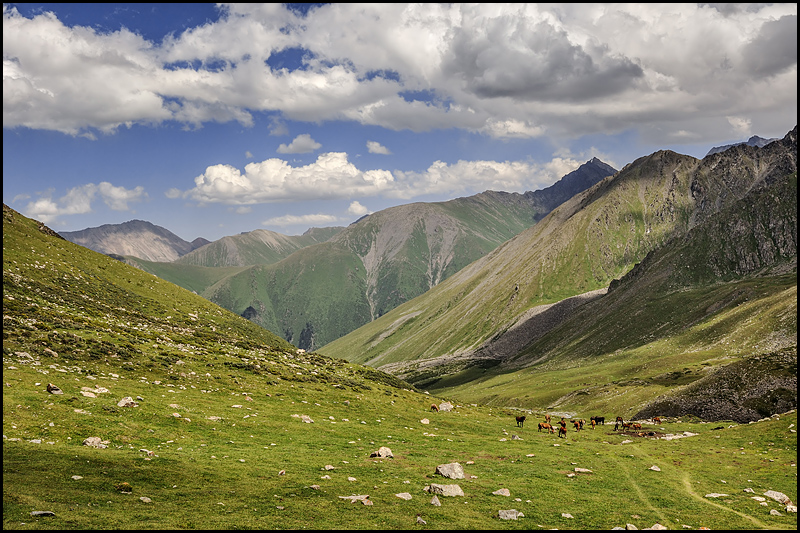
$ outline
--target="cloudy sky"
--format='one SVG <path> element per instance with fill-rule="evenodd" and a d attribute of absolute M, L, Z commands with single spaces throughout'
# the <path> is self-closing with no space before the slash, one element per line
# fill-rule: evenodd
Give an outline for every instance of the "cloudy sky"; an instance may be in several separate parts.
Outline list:
<path fill-rule="evenodd" d="M 296 236 L 312 226 L 346 225 L 365 214 L 403 203 L 444 200 L 488 190 L 521 191 L 542 189 L 595 156 L 617 168 L 663 148 L 702 158 L 711 146 L 746 140 L 749 136 L 782 137 L 797 124 L 797 3 L 785 4 L 337 4 L 333 5 L 251 4 L 3 4 L 3 202 L 61 232 L 139 219 L 163 226 L 188 241 L 200 236 L 211 240 L 260 228 Z"/>

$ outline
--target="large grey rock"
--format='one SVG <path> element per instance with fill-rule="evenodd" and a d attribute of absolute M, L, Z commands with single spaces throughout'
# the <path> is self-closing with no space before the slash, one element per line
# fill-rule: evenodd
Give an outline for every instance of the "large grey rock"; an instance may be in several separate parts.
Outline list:
<path fill-rule="evenodd" d="M 448 402 L 442 402 L 439 406 L 439 411 L 442 412 L 449 412 L 453 410 L 454 406 L 452 403 Z"/>
<path fill-rule="evenodd" d="M 505 520 L 516 520 L 520 517 L 525 516 L 521 513 L 514 509 L 507 510 L 499 510 L 498 513 L 499 518 Z"/>
<path fill-rule="evenodd" d="M 106 443 L 102 441 L 99 437 L 89 437 L 84 440 L 82 444 L 85 446 L 93 447 L 102 449 L 107 448 Z"/>
<path fill-rule="evenodd" d="M 371 453 L 369 457 L 388 458 L 393 458 L 392 452 L 390 448 L 383 446 L 376 451 Z"/>
<path fill-rule="evenodd" d="M 435 473 L 451 479 L 465 479 L 464 471 L 462 465 L 456 462 L 457 463 L 452 463 L 437 465 Z"/>
<path fill-rule="evenodd" d="M 768 497 L 785 505 L 788 505 L 792 503 L 788 496 L 783 493 L 777 491 L 769 490 L 764 493 L 764 496 Z"/>
<path fill-rule="evenodd" d="M 425 490 L 433 494 L 445 496 L 464 496 L 464 493 L 460 486 L 456 484 L 447 485 L 431 483 L 429 486 L 425 487 L 424 491 Z"/>

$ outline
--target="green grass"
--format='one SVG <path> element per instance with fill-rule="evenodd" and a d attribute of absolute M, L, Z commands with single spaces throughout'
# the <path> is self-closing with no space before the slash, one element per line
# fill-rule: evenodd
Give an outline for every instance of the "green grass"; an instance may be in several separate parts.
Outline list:
<path fill-rule="evenodd" d="M 780 505 L 758 506 L 743 489 L 778 490 L 796 501 L 796 412 L 777 419 L 713 431 L 713 425 L 687 420 L 666 424 L 665 432 L 697 431 L 698 436 L 672 441 L 632 437 L 629 444 L 609 426 L 577 433 L 571 430 L 566 439 L 535 431 L 540 414 L 531 414 L 525 428 L 514 427 L 515 409 L 466 404 L 446 395 L 430 396 L 381 371 L 298 350 L 273 334 L 178 287 L 119 262 L 56 238 L 35 222 L 4 208 L 3 271 L 3 529 L 405 529 L 414 527 L 417 514 L 433 529 L 609 528 L 626 524 L 707 527 L 714 529 L 796 528 L 796 515 L 770 516 L 767 511 Z M 464 498 L 442 498 L 442 507 L 433 507 L 423 488 L 431 483 L 458 483 L 466 493 Z M 437 465 L 456 461 L 464 465 L 468 479 L 449 481 L 434 474 Z M 454 412 L 430 413 L 430 404 L 445 398 L 460 404 Z M 498 510 L 514 508 L 526 514 L 518 521 L 499 521 Z M 367 493 L 374 505 L 351 504 L 339 497 Z M 88 436 L 108 441 L 106 450 L 81 446 Z M 393 459 L 370 458 L 380 445 L 392 448 Z M 138 399 L 138 407 L 118 407 L 117 402 L 126 395 Z M 725 492 L 731 496 L 715 502 L 703 497 L 707 492 Z M 90 398 L 81 393 L 99 386 L 109 390 Z M 62 396 L 47 393 L 48 382 L 62 388 Z M 590 469 L 594 472 L 568 477 L 576 466 Z M 499 488 L 509 488 L 511 499 L 491 494 Z M 32 517 L 31 511 L 52 511 L 55 517 Z M 133 487 L 129 495 L 117 490 L 123 482 Z M 409 502 L 394 496 L 402 492 L 413 494 Z M 584 418 L 599 413 L 595 410 L 575 413 Z M 659 474 L 648 470 L 653 463 L 663 468 Z M 609 420 L 616 411 L 602 411 Z"/>
<path fill-rule="evenodd" d="M 160 380 L 114 377 L 105 365 L 84 373 L 4 363 L 4 436 L 23 440 L 3 442 L 4 529 L 269 529 L 404 529 L 413 527 L 417 513 L 434 529 L 606 529 L 631 522 L 641 528 L 658 522 L 672 528 L 686 525 L 716 529 L 795 528 L 797 515 L 787 515 L 776 502 L 762 508 L 742 490 L 751 486 L 757 496 L 772 488 L 796 500 L 796 434 L 789 428 L 798 421 L 795 413 L 751 425 L 705 424 L 690 420 L 645 427 L 662 433 L 697 432 L 698 436 L 669 441 L 619 435 L 608 425 L 578 433 L 570 428 L 567 439 L 535 431 L 538 415 L 530 415 L 525 427 L 517 429 L 509 409 L 462 405 L 451 413 L 429 413 L 430 397 L 382 385 L 358 392 L 324 383 L 270 382 L 242 371 L 225 379 L 196 379 L 172 388 Z M 423 488 L 430 483 L 459 483 L 466 497 L 443 498 L 441 507 L 433 507 Z M 472 479 L 449 480 L 433 475 L 437 464 L 458 461 Z M 100 385 L 112 391 L 92 399 L 79 396 L 80 387 Z M 88 435 L 110 440 L 108 449 L 99 450 L 79 445 Z M 123 394 L 145 398 L 137 408 L 119 408 L 114 405 Z M 515 522 L 498 520 L 498 509 L 521 510 L 526 516 Z M 340 499 L 350 494 L 370 494 L 372 508 Z M 390 446 L 395 458 L 379 460 L 368 456 L 380 446 Z M 46 381 L 56 381 L 66 393 L 58 397 L 43 390 Z M 53 510 L 55 517 L 33 518 L 30 511 Z M 122 494 L 114 487 L 124 481 L 133 487 L 132 494 Z M 498 488 L 509 488 L 512 498 L 491 495 Z M 567 477 L 577 467 L 592 469 L 592 473 Z M 703 498 L 710 491 L 731 495 L 721 499 Z M 292 414 L 309 415 L 315 422 L 306 424 Z M 409 502 L 394 496 L 402 491 L 413 495 Z M 780 518 L 767 514 L 773 508 L 783 512 Z M 173 411 L 192 421 L 172 417 Z M 153 450 L 152 458 L 139 449 Z M 662 472 L 649 471 L 655 463 Z"/>

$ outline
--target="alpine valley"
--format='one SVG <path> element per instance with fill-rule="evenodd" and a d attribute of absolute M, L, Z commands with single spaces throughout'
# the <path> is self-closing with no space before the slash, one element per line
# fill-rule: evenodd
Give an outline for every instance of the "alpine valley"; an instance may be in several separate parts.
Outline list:
<path fill-rule="evenodd" d="M 103 229 L 105 240 L 80 231 L 86 247 L 3 205 L 3 529 L 534 529 L 797 529 L 797 292 L 797 128 L 765 146 L 736 145 L 701 159 L 661 150 L 616 170 L 594 159 L 547 190 L 519 194 L 491 192 L 434 204 L 409 204 L 373 214 L 345 228 L 315 229 L 295 238 L 258 230 L 208 243 L 186 241 L 143 221 Z M 550 417 L 576 423 L 557 435 L 541 424 Z M 621 417 L 628 427 L 593 423 Z M 114 242 L 135 247 L 91 249 Z"/>

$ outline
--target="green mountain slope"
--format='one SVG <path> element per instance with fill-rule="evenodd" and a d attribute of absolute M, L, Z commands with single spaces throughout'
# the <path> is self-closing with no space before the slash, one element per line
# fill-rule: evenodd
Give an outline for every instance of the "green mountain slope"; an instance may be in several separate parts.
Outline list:
<path fill-rule="evenodd" d="M 289 236 L 262 229 L 252 231 L 233 236 L 224 237 L 186 254 L 173 262 L 179 265 L 191 265 L 209 267 L 249 266 L 254 265 L 275 263 L 301 248 L 326 241 L 344 229 L 340 227 L 312 228 L 300 236 Z"/>
<path fill-rule="evenodd" d="M 566 198 L 612 173 L 614 169 L 594 158 L 547 189 L 521 194 L 488 191 L 474 196 L 436 203 L 417 203 L 398 206 L 369 215 L 335 235 L 327 242 L 308 247 L 271 266 L 257 266 L 223 279 L 199 293 L 211 300 L 283 336 L 304 349 L 313 350 L 384 314 L 398 305 L 424 293 L 465 266 L 533 224 Z M 180 281 L 172 273 L 170 279 Z"/>
<path fill-rule="evenodd" d="M 785 191 L 750 197 L 744 204 L 754 206 L 777 199 L 783 210 L 762 210 L 769 218 L 746 219 L 747 210 L 711 221 L 721 211 L 731 208 L 753 188 L 772 183 L 784 183 L 796 170 L 796 131 L 763 148 L 739 147 L 699 160 L 670 152 L 659 152 L 626 166 L 623 170 L 560 206 L 540 222 L 422 296 L 403 305 L 383 317 L 320 349 L 322 353 L 385 368 L 425 386 L 487 400 L 493 393 L 501 403 L 537 388 L 538 376 L 523 381 L 527 389 L 507 386 L 519 376 L 498 378 L 486 384 L 481 392 L 467 393 L 476 388 L 474 379 L 493 375 L 496 358 L 481 359 L 481 351 L 502 338 L 538 306 L 606 287 L 650 253 L 708 221 L 698 233 L 696 246 L 708 254 L 706 275 L 720 276 L 721 269 L 735 277 L 737 270 L 728 264 L 728 254 L 735 264 L 758 264 L 750 250 L 762 247 L 764 260 L 775 261 L 793 247 L 782 240 L 796 243 L 796 217 L 793 224 L 786 211 L 796 207 L 796 186 Z M 638 323 L 648 329 L 654 323 L 683 327 L 682 316 L 725 300 L 725 288 L 700 288 L 673 296 L 674 308 L 652 297 L 652 287 L 632 292 L 630 298 L 645 302 L 650 312 L 640 321 L 631 321 L 631 308 L 609 316 L 599 312 L 610 305 L 608 299 L 595 299 L 584 306 L 605 319 L 589 332 L 588 322 L 574 322 L 548 337 L 553 353 L 581 361 L 574 370 L 576 378 L 588 382 L 582 367 L 587 357 L 613 353 L 627 346 L 617 331 Z M 777 244 L 768 247 L 761 238 L 754 238 L 749 249 L 738 242 L 742 239 L 704 243 L 700 240 L 714 232 L 736 235 L 736 229 L 752 228 L 774 228 Z M 792 298 L 792 275 L 767 283 L 773 303 L 782 314 Z M 518 367 L 534 363 L 546 352 L 544 346 L 523 350 L 525 343 L 510 354 Z M 560 374 L 560 385 L 538 399 L 547 404 L 578 385 Z M 605 384 L 629 374 L 631 367 L 626 365 L 615 377 L 599 376 Z M 644 354 L 631 350 L 624 355 L 639 364 Z M 653 322 L 666 309 L 673 309 L 677 315 Z M 678 260 L 678 270 L 699 273 Z M 659 330 L 647 329 L 645 334 L 660 338 Z M 726 242 L 736 243 L 737 256 Z M 446 374 L 461 373 L 456 377 L 441 379 Z M 575 344 L 586 347 L 582 356 Z M 748 211 L 759 216 L 759 208 Z"/>
<path fill-rule="evenodd" d="M 422 386 L 475 401 L 525 405 L 545 405 L 553 409 L 606 410 L 613 408 L 630 418 L 694 414 L 708 420 L 731 419 L 744 422 L 796 407 L 797 288 L 796 283 L 797 172 L 764 180 L 742 199 L 650 254 L 622 279 L 612 283 L 610 292 L 570 311 L 548 329 L 535 316 L 517 325 L 517 338 L 522 330 L 531 333 L 509 356 L 493 348 L 505 335 L 492 339 L 471 355 L 444 367 L 408 365 L 398 374 Z"/>

